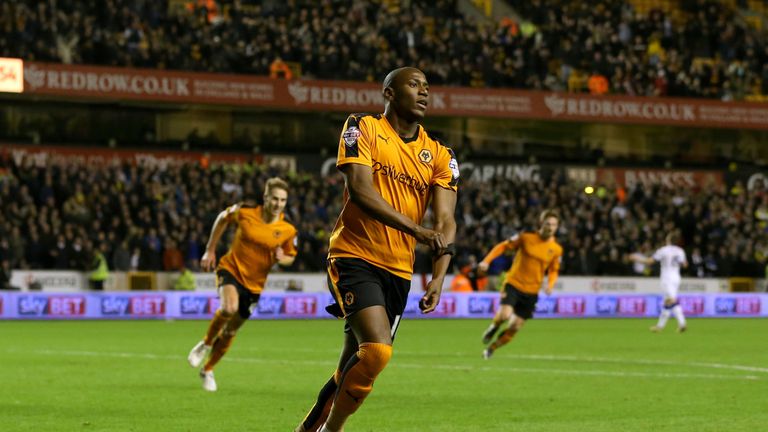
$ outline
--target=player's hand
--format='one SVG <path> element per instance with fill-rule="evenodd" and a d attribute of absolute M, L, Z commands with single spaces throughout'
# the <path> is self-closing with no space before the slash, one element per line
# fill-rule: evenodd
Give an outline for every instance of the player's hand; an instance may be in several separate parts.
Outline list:
<path fill-rule="evenodd" d="M 429 229 L 423 227 L 419 227 L 416 231 L 414 235 L 417 241 L 420 243 L 426 244 L 428 246 L 432 249 L 433 253 L 438 253 L 446 249 L 447 245 L 445 238 L 442 233 Z"/>
<path fill-rule="evenodd" d="M 216 262 L 216 256 L 215 251 L 206 251 L 201 259 L 200 264 L 202 270 L 208 272 L 206 271 L 211 271 L 215 268 Z"/>
<path fill-rule="evenodd" d="M 487 273 L 489 266 L 489 264 L 485 262 L 482 261 L 477 264 L 477 268 L 478 272 L 480 275 L 484 275 Z"/>
<path fill-rule="evenodd" d="M 279 262 L 286 258 L 287 256 L 282 248 L 283 247 L 277 247 L 275 250 L 275 257 L 278 262 Z"/>
<path fill-rule="evenodd" d="M 431 280 L 428 284 L 426 288 L 426 292 L 419 302 L 419 307 L 422 313 L 426 314 L 430 313 L 435 310 L 436 306 L 439 304 L 442 288 L 442 281 L 435 280 Z"/>

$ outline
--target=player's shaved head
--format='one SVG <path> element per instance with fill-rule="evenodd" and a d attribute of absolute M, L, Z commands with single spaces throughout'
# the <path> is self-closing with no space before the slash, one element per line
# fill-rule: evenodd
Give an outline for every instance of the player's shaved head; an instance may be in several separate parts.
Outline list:
<path fill-rule="evenodd" d="M 425 74 L 417 68 L 411 67 L 402 67 L 393 70 L 387 74 L 383 82 L 383 89 L 391 87 L 397 81 L 399 77 L 403 75 L 407 72 L 417 72 L 423 75 Z"/>

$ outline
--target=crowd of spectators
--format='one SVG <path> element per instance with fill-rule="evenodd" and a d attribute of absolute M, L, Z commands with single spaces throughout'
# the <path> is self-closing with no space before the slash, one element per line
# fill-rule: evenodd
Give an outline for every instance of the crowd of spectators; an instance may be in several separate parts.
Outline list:
<path fill-rule="evenodd" d="M 403 65 L 416 65 L 426 72 L 432 84 L 639 95 L 702 97 L 729 100 L 768 94 L 768 45 L 759 42 L 765 35 L 740 22 L 733 10 L 715 0 L 681 0 L 677 15 L 656 10 L 639 15 L 627 0 L 578 1 L 574 0 L 537 0 L 512 2 L 520 17 L 487 22 L 460 15 L 455 0 L 363 2 L 348 0 L 266 0 L 253 3 L 241 0 L 191 0 L 185 3 L 168 0 L 109 0 L 102 2 L 78 2 L 13 0 L 0 5 L 0 51 L 7 55 L 37 61 L 237 73 L 289 77 L 295 75 L 283 62 L 298 65 L 302 77 L 380 82 L 387 71 Z"/>
<path fill-rule="evenodd" d="M 110 270 L 176 271 L 185 267 L 196 270 L 216 214 L 251 191 L 261 191 L 268 177 L 281 174 L 292 185 L 285 214 L 299 230 L 299 254 L 290 271 L 323 272 L 329 234 L 342 205 L 343 181 L 338 173 L 323 178 L 311 173 L 286 174 L 278 169 L 252 164 L 211 165 L 205 168 L 193 162 L 164 167 L 117 165 L 87 166 L 80 162 L 52 162 L 40 167 L 32 160 L 0 157 L 0 261 L 5 272 L 12 268 L 88 270 L 97 248 L 108 258 Z M 457 208 L 457 267 L 482 258 L 493 245 L 521 230 L 536 229 L 538 214 L 545 208 L 557 208 L 563 216 L 558 238 L 565 248 L 561 273 L 569 275 L 649 275 L 657 269 L 633 266 L 627 257 L 636 252 L 647 256 L 663 243 L 665 234 L 678 229 L 691 264 L 687 275 L 696 277 L 763 276 L 768 252 L 768 194 L 762 185 L 755 189 L 716 187 L 699 191 L 658 186 L 624 191 L 602 186 L 591 196 L 558 173 L 539 181 L 523 182 L 500 178 L 485 182 L 464 181 L 460 186 Z M 430 252 L 420 245 L 415 264 L 417 272 L 429 273 L 431 264 Z M 505 255 L 492 263 L 491 274 L 508 268 L 511 258 Z M 222 256 L 235 231 L 230 230 L 219 244 L 218 256 Z"/>

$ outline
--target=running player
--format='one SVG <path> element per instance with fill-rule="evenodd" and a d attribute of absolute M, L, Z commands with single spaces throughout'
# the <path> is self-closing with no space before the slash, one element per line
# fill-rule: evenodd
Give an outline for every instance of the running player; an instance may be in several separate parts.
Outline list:
<path fill-rule="evenodd" d="M 527 320 L 532 319 L 545 272 L 549 278 L 546 293 L 550 295 L 557 279 L 563 248 L 556 242 L 555 237 L 559 223 L 559 216 L 554 210 L 546 210 L 539 216 L 540 227 L 537 232 L 516 235 L 496 245 L 478 265 L 480 271 L 485 272 L 492 261 L 506 251 L 517 250 L 514 260 L 505 278 L 504 290 L 501 294 L 501 305 L 488 329 L 483 333 L 483 344 L 489 344 L 483 352 L 483 357 L 488 360 L 498 348 L 510 342 L 516 333 L 520 331 Z M 509 322 L 507 329 L 502 332 L 494 342 L 490 343 L 496 333 L 504 322 Z"/>
<path fill-rule="evenodd" d="M 215 220 L 205 252 L 201 260 L 201 268 L 206 271 L 212 270 L 216 262 L 216 245 L 229 224 L 237 224 L 237 229 L 234 240 L 228 252 L 221 259 L 216 269 L 220 307 L 216 312 L 203 339 L 193 347 L 188 356 L 189 364 L 196 369 L 208 358 L 200 373 L 203 388 L 208 391 L 217 391 L 213 369 L 229 349 L 238 330 L 249 317 L 257 304 L 269 271 L 275 263 L 289 267 L 295 259 L 297 229 L 284 219 L 283 210 L 287 202 L 288 186 L 284 180 L 275 177 L 268 180 L 265 186 L 263 206 L 255 206 L 255 199 L 247 199 L 222 211 Z"/>

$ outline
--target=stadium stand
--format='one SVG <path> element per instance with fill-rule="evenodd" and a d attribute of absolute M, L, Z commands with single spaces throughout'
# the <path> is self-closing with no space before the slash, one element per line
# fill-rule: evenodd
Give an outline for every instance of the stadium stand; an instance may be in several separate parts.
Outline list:
<path fill-rule="evenodd" d="M 358 2 L 347 0 L 291 2 L 266 1 L 255 4 L 232 0 L 214 1 L 110 1 L 96 10 L 80 2 L 59 2 L 54 8 L 47 2 L 26 1 L 4 2 L 0 10 L 0 50 L 6 55 L 37 61 L 300 77 L 378 82 L 387 71 L 402 64 L 414 64 L 426 72 L 433 84 L 481 87 L 499 87 L 616 94 L 762 100 L 768 92 L 768 48 L 764 43 L 764 7 L 758 2 L 695 0 L 673 1 L 651 0 L 582 2 L 570 0 L 513 2 L 519 16 L 493 21 L 474 20 L 459 14 L 455 0 Z"/>
<path fill-rule="evenodd" d="M 254 188 L 261 191 L 265 180 L 272 175 L 286 175 L 293 189 L 287 212 L 300 231 L 300 253 L 291 271 L 322 271 L 327 250 L 327 239 L 340 209 L 343 184 L 338 173 L 322 179 L 318 174 L 300 173 L 294 175 L 256 164 L 213 164 L 207 169 L 194 162 L 159 168 L 125 165 L 90 167 L 77 163 L 56 163 L 40 168 L 29 159 L 0 158 L 0 172 L 5 173 L 0 184 L 0 261 L 9 261 L 12 268 L 86 269 L 93 249 L 105 245 L 113 270 L 168 270 L 180 252 L 187 266 L 196 269 L 210 228 L 219 210 L 239 200 L 240 194 Z M 589 196 L 558 172 L 540 181 L 514 181 L 496 178 L 488 182 L 464 180 L 458 204 L 457 259 L 483 256 L 488 246 L 513 234 L 517 230 L 535 228 L 538 212 L 547 207 L 559 208 L 564 218 L 558 238 L 564 246 L 563 275 L 631 275 L 628 254 L 647 251 L 662 244 L 665 233 L 679 228 L 692 265 L 687 272 L 694 277 L 733 276 L 762 277 L 768 254 L 768 192 L 765 188 L 721 187 L 698 190 L 663 186 L 628 189 L 601 187 Z M 429 272 L 430 255 L 422 249 L 416 259 L 416 272 Z"/>

